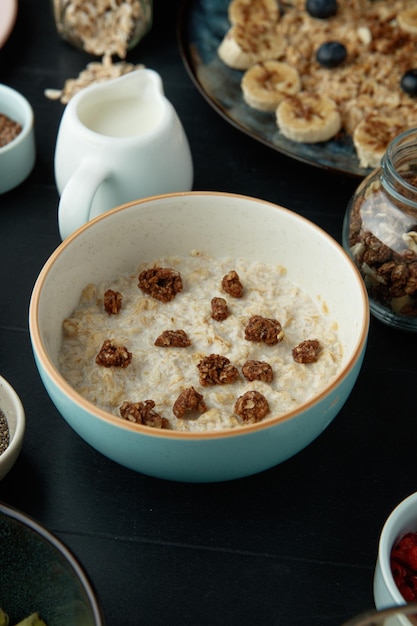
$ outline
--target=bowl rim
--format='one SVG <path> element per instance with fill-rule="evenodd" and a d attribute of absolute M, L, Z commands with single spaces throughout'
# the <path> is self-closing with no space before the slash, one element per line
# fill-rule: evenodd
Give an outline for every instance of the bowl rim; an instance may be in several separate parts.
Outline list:
<path fill-rule="evenodd" d="M 68 563 L 74 571 L 83 588 L 92 609 L 96 626 L 104 626 L 105 623 L 103 611 L 99 602 L 97 594 L 89 577 L 78 559 L 72 551 L 54 534 L 32 517 L 12 506 L 0 501 L 0 514 L 12 519 L 32 531 L 52 546 Z"/>
<path fill-rule="evenodd" d="M 401 534 L 397 532 L 395 537 L 389 540 L 389 536 L 392 528 L 402 517 L 403 513 L 408 511 L 411 508 L 417 508 L 417 491 L 409 495 L 397 504 L 388 516 L 382 528 L 379 541 L 378 550 L 378 558 L 380 565 L 382 577 L 384 580 L 394 601 L 400 605 L 406 603 L 394 579 L 391 568 L 390 561 L 390 555 L 394 544 L 399 538 Z"/>
<path fill-rule="evenodd" d="M 12 102 L 18 100 L 25 111 L 27 119 L 25 123 L 22 126 L 21 132 L 13 139 L 5 145 L 0 147 L 0 155 L 3 155 L 12 150 L 18 145 L 24 141 L 32 131 L 34 128 L 34 112 L 31 105 L 25 96 L 15 89 L 5 84 L 0 83 L 0 95 L 3 94 Z"/>
<path fill-rule="evenodd" d="M 15 410 L 16 420 L 16 426 L 15 431 L 10 438 L 9 444 L 2 454 L 0 456 L 0 465 L 9 463 L 15 454 L 19 452 L 23 441 L 26 425 L 26 420 L 24 408 L 20 398 L 15 390 L 9 382 L 4 377 L 0 375 L 0 387 L 3 388 L 11 400 Z M 3 408 L 0 401 L 0 409 L 2 409 L 7 421 L 8 421 L 7 413 Z"/>
<path fill-rule="evenodd" d="M 388 618 L 397 616 L 402 613 L 405 615 L 417 612 L 417 603 L 409 603 L 405 605 L 392 606 L 382 609 L 373 609 L 363 612 L 356 616 L 351 618 L 347 622 L 343 622 L 342 626 L 371 626 L 374 622 L 375 618 Z"/>
<path fill-rule="evenodd" d="M 332 393 L 354 367 L 366 345 L 370 319 L 368 295 L 362 278 L 357 268 L 345 250 L 330 234 L 310 220 L 291 210 L 269 201 L 236 193 L 211 191 L 191 191 L 187 192 L 176 192 L 151 196 L 122 204 L 94 218 L 80 227 L 63 241 L 52 253 L 45 263 L 38 276 L 33 289 L 29 309 L 29 325 L 33 349 L 46 374 L 53 380 L 58 389 L 83 410 L 98 419 L 104 420 L 107 424 L 152 437 L 188 440 L 225 439 L 232 437 L 241 437 L 270 428 L 281 422 L 287 421 L 304 412 L 321 401 L 323 397 Z M 150 203 L 168 198 L 183 198 L 184 196 L 225 197 L 247 200 L 274 208 L 289 214 L 317 231 L 342 255 L 356 277 L 361 294 L 363 318 L 357 342 L 348 361 L 332 382 L 311 399 L 292 411 L 254 424 L 244 425 L 239 428 L 229 428 L 216 431 L 193 432 L 151 428 L 125 420 L 121 420 L 116 416 L 99 408 L 76 392 L 58 371 L 49 357 L 39 331 L 38 322 L 38 313 L 41 291 L 49 272 L 55 261 L 71 244 L 75 240 L 99 222 L 132 206 Z"/>

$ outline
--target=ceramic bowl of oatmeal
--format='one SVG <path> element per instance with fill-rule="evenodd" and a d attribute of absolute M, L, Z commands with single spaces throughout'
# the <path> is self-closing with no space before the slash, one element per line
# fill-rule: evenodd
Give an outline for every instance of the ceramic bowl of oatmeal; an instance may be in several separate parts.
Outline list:
<path fill-rule="evenodd" d="M 34 113 L 31 105 L 21 93 L 4 84 L 0 84 L 0 169 L 1 173 L 0 182 L 0 195 L 20 185 L 30 174 L 35 164 L 36 156 L 36 151 L 34 125 Z"/>
<path fill-rule="evenodd" d="M 10 471 L 16 462 L 20 454 L 24 438 L 26 423 L 24 407 L 17 393 L 7 380 L 0 376 L 0 480 L 4 478 Z"/>
<path fill-rule="evenodd" d="M 56 408 L 79 436 L 107 457 L 140 473 L 178 481 L 211 482 L 240 478 L 277 465 L 305 448 L 328 426 L 348 398 L 360 370 L 366 346 L 369 320 L 368 300 L 361 276 L 341 246 L 320 228 L 295 213 L 262 200 L 227 193 L 191 192 L 153 197 L 123 205 L 89 222 L 66 239 L 48 259 L 34 286 L 30 306 L 29 323 L 34 356 L 43 382 Z"/>

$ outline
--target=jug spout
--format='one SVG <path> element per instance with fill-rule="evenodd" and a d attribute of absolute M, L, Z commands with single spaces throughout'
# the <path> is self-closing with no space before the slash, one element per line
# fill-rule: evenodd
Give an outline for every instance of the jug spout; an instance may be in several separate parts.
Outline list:
<path fill-rule="evenodd" d="M 156 132 L 158 127 L 166 123 L 169 116 L 169 104 L 164 95 L 162 80 L 159 74 L 153 70 L 143 68 L 124 75 L 105 83 L 99 84 L 80 92 L 79 97 L 74 104 L 75 115 L 79 123 L 86 129 L 103 137 L 125 138 L 130 137 L 136 138 L 148 132 Z"/>

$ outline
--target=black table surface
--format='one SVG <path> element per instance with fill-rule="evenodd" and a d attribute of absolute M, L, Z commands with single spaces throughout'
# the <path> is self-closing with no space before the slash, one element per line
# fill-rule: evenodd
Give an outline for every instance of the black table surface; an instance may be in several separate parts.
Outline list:
<path fill-rule="evenodd" d="M 38 158 L 33 172 L 23 184 L 0 197 L 0 371 L 20 395 L 27 415 L 27 431 L 19 460 L 0 486 L 0 500 L 31 515 L 65 542 L 81 562 L 97 590 L 108 625 L 216 624 L 340 626 L 347 618 L 373 607 L 373 576 L 380 531 L 390 511 L 417 487 L 416 443 L 417 439 L 415 336 L 387 327 L 372 318 L 364 365 L 350 398 L 334 421 L 318 439 L 292 459 L 257 476 L 216 484 L 187 484 L 165 481 L 137 474 L 105 458 L 77 436 L 56 411 L 41 382 L 33 358 L 28 330 L 28 307 L 32 289 L 40 269 L 60 242 L 57 224 L 58 195 L 52 170 L 57 128 L 65 106 L 44 96 L 44 89 L 62 87 L 66 79 L 77 75 L 92 58 L 62 42 L 57 36 L 48 0 L 20 0 L 16 26 L 0 54 L 0 81 L 20 91 L 33 104 Z M 259 197 L 283 205 L 305 216 L 340 240 L 345 207 L 359 180 L 297 162 L 248 137 L 219 116 L 196 89 L 183 64 L 177 40 L 178 0 L 155 0 L 153 30 L 128 56 L 128 62 L 143 63 L 161 74 L 166 94 L 176 108 L 189 138 L 195 168 L 194 189 L 226 191 Z"/>

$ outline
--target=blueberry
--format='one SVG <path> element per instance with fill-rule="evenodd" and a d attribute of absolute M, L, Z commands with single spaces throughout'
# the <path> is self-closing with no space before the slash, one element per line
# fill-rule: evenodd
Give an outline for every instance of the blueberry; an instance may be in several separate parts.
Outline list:
<path fill-rule="evenodd" d="M 313 17 L 323 19 L 330 17 L 336 14 L 337 10 L 337 0 L 306 0 L 306 9 L 309 14 Z"/>
<path fill-rule="evenodd" d="M 334 68 L 343 63 L 347 56 L 347 52 L 346 48 L 342 43 L 335 41 L 329 41 L 322 44 L 318 49 L 316 53 L 316 58 L 319 64 L 327 68 Z"/>
<path fill-rule="evenodd" d="M 401 79 L 400 83 L 402 90 L 411 96 L 417 96 L 417 69 L 411 69 L 404 73 Z"/>

